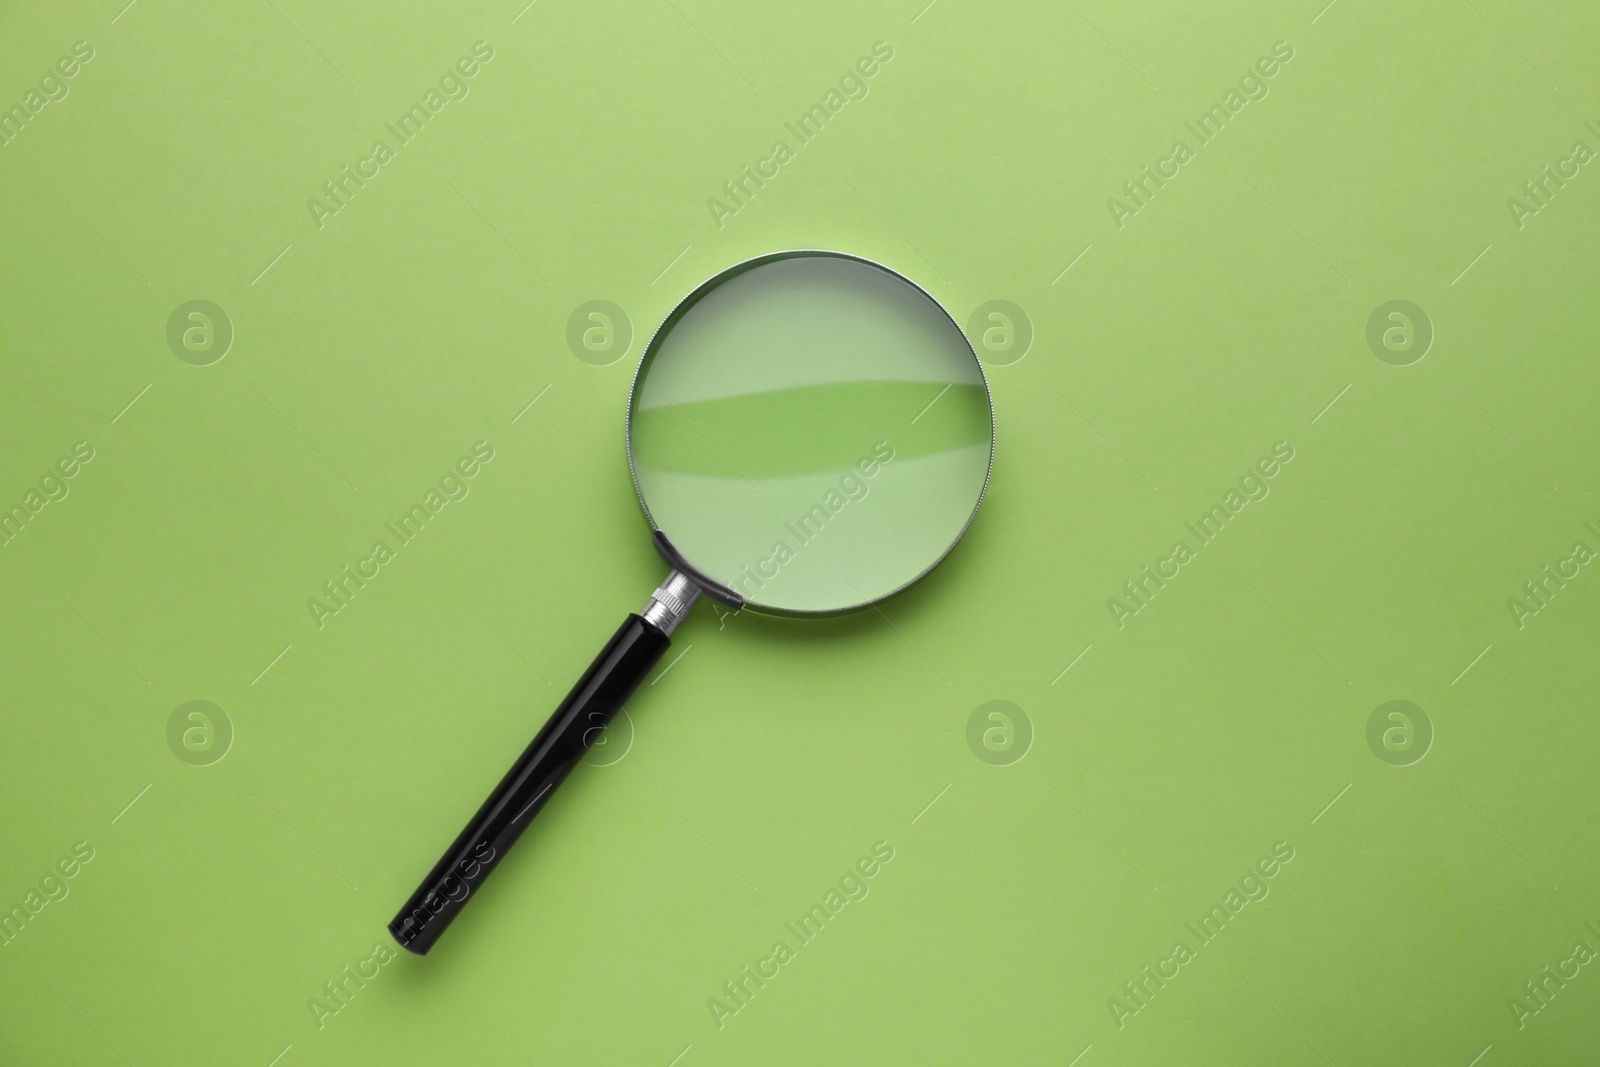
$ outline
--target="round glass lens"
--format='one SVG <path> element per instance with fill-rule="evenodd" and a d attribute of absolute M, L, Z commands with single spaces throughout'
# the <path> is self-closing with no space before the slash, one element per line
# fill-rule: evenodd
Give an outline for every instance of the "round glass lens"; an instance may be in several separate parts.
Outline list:
<path fill-rule="evenodd" d="M 701 287 L 675 310 L 649 345 L 635 381 L 628 423 L 629 460 L 647 516 L 694 569 L 736 591 L 752 608 L 780 614 L 820 614 L 850 610 L 890 595 L 920 577 L 945 555 L 969 525 L 986 485 L 993 449 L 993 421 L 988 391 L 976 356 L 960 329 L 928 295 L 895 273 L 865 261 L 830 253 L 786 253 L 741 264 Z"/>

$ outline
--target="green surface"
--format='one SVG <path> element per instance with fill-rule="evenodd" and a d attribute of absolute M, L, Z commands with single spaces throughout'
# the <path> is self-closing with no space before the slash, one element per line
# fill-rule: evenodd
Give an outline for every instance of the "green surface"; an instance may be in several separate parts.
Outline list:
<path fill-rule="evenodd" d="M 0 1061 L 8 1065 L 465 1063 L 812 1064 L 1565 1064 L 1591 1061 L 1600 1023 L 1600 862 L 1596 858 L 1597 431 L 1596 306 L 1600 11 L 1578 3 L 1076 5 L 574 3 L 320 6 L 297 0 L 182 7 L 117 1 L 7 7 L 0 17 L 0 104 L 29 114 L 0 150 L 0 310 L 4 317 L 0 505 L 24 508 L 0 554 L 5 679 L 0 904 L 27 914 L 0 950 Z M 384 924 L 606 636 L 660 578 L 623 458 L 622 417 L 641 341 L 681 295 L 733 261 L 792 246 L 845 248 L 915 278 L 988 347 L 999 434 L 992 490 L 969 536 L 934 576 L 877 612 L 821 623 L 696 614 L 591 767 L 581 768 L 430 957 L 387 956 Z M 833 889 L 840 909 L 810 942 L 787 930 Z M 349 969 L 376 975 L 339 1005 L 324 989 Z M 1230 918 L 1212 941 L 1191 932 L 1216 905 Z"/>

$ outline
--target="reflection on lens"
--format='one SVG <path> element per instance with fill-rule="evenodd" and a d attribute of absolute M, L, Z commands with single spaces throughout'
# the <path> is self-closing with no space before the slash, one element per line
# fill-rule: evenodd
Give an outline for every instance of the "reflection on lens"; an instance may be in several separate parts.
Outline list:
<path fill-rule="evenodd" d="M 940 559 L 964 531 L 983 493 L 992 453 L 992 418 L 987 390 L 973 350 L 949 316 L 918 288 L 884 268 L 839 255 L 810 253 L 768 258 L 729 272 L 688 298 L 653 341 L 636 381 L 629 423 L 630 453 L 639 492 L 648 516 L 695 569 L 738 592 L 752 607 L 789 613 L 838 612 L 883 597 L 914 580 Z"/>

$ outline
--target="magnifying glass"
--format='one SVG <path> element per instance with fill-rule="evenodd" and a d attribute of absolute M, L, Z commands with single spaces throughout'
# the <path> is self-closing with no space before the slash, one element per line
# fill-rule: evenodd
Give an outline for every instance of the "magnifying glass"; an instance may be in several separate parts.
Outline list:
<path fill-rule="evenodd" d="M 698 287 L 670 313 L 647 346 L 634 380 L 626 428 L 629 465 L 656 547 L 671 569 L 640 612 L 629 616 L 389 926 L 393 938 L 412 952 L 425 955 L 669 646 L 671 634 L 702 594 L 734 608 L 781 616 L 831 616 L 868 607 L 906 588 L 943 560 L 969 527 L 986 489 L 993 456 L 994 422 L 987 384 L 973 347 L 947 312 L 914 283 L 879 263 L 840 253 L 802 249 L 766 255 L 734 265 Z"/>

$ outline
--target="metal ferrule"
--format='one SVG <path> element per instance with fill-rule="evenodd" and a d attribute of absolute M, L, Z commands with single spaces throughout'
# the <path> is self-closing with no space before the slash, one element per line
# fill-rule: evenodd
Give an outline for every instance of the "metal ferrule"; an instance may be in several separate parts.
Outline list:
<path fill-rule="evenodd" d="M 670 636 L 687 615 L 701 593 L 701 589 L 688 578 L 676 571 L 672 571 L 655 591 L 640 615 L 665 635 Z"/>

